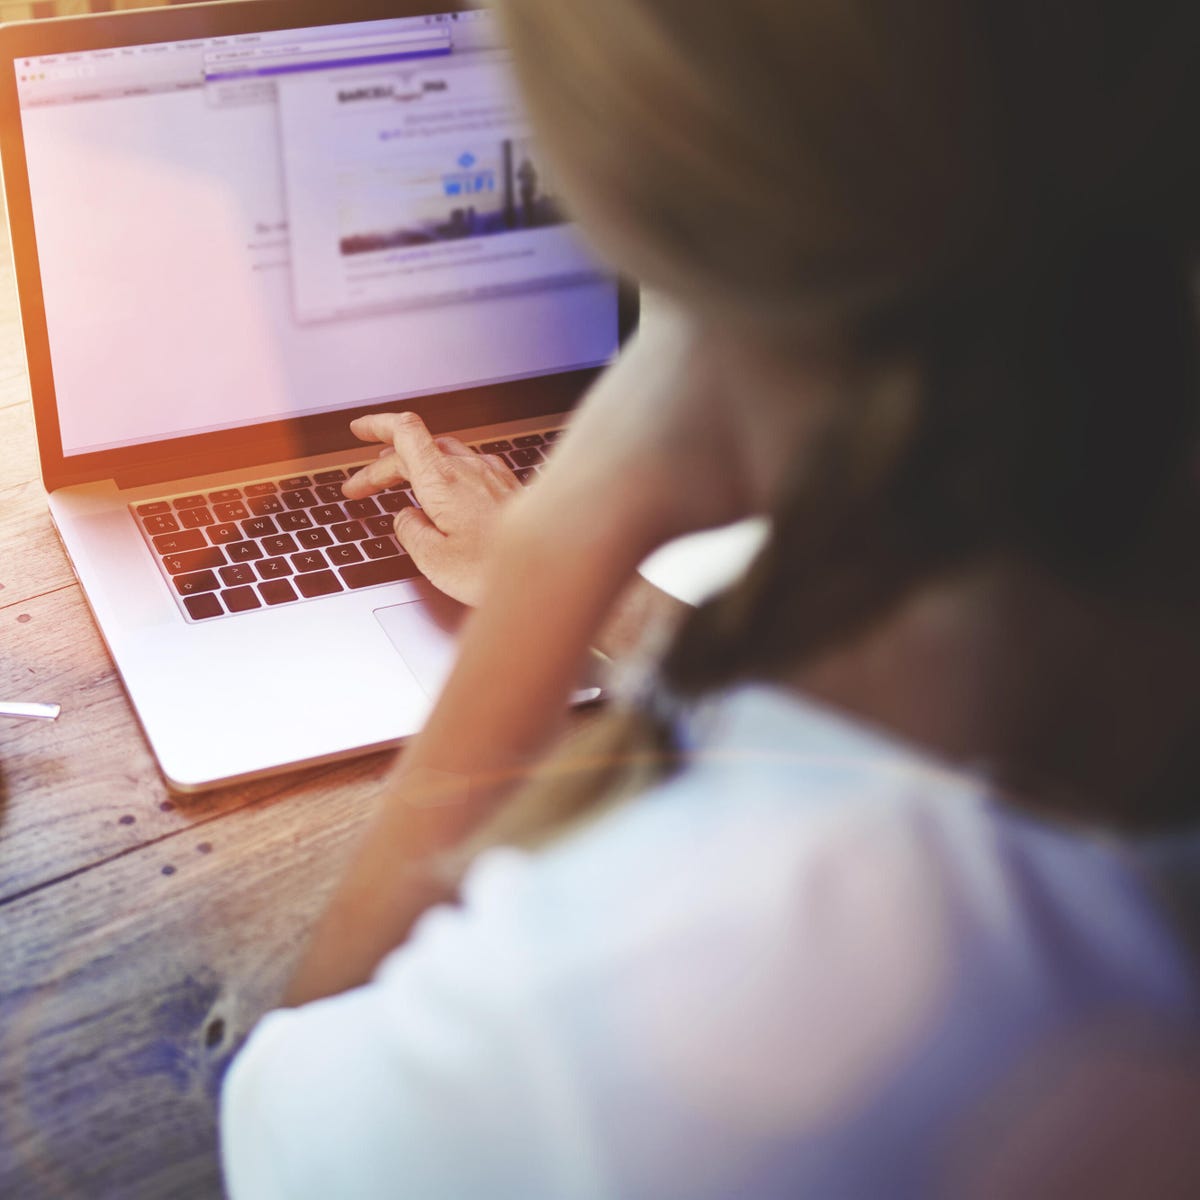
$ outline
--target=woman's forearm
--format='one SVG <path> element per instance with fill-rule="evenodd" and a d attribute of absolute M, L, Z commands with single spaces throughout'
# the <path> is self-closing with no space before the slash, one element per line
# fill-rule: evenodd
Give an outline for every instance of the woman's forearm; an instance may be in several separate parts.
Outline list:
<path fill-rule="evenodd" d="M 619 641 L 632 639 L 637 616 L 670 600 L 661 591 L 625 590 L 640 558 L 640 550 L 605 535 L 560 537 L 519 525 L 498 543 L 485 604 L 466 622 L 458 662 L 423 732 L 401 753 L 378 814 L 320 922 L 287 992 L 286 1003 L 300 1004 L 366 982 L 383 955 L 400 943 L 422 911 L 452 896 L 454 887 L 439 871 L 440 860 L 494 812 L 560 728 L 583 659 L 620 594 L 623 607 L 608 631 Z"/>

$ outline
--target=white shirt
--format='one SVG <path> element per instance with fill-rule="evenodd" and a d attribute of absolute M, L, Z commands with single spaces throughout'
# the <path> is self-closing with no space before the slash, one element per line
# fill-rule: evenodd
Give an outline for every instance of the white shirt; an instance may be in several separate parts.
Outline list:
<path fill-rule="evenodd" d="M 1200 1124 L 1200 990 L 1187 938 L 1196 930 L 1200 837 L 1144 844 L 1065 831 L 1000 808 L 978 781 L 945 771 L 875 733 L 777 690 L 748 686 L 704 706 L 681 725 L 691 765 L 638 800 L 536 856 L 505 849 L 487 853 L 468 874 L 461 907 L 432 910 L 363 988 L 295 1010 L 268 1014 L 253 1033 L 225 1080 L 221 1118 L 225 1171 L 232 1200 L 481 1197 L 506 1198 L 1108 1195 L 1136 1183 L 1138 1195 L 1169 1195 L 1179 1182 L 1200 1195 L 1200 1166 L 1191 1135 Z"/>

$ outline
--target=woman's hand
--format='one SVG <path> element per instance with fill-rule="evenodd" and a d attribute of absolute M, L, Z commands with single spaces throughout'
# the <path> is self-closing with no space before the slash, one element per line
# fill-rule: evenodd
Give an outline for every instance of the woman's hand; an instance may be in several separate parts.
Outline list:
<path fill-rule="evenodd" d="M 480 601 L 487 553 L 493 544 L 497 519 L 506 502 L 523 488 L 502 457 L 477 454 L 456 437 L 432 437 L 420 417 L 410 413 L 370 415 L 351 422 L 352 432 L 364 441 L 389 443 L 391 448 L 343 484 L 343 493 L 349 500 L 370 496 L 400 482 L 408 482 L 421 508 L 404 507 L 395 517 L 395 536 L 423 574 L 440 590 L 463 603 L 474 605 Z"/>
<path fill-rule="evenodd" d="M 723 369 L 710 339 L 700 338 L 686 322 L 662 313 L 650 328 L 643 330 L 592 390 L 572 420 L 572 435 L 559 444 L 523 509 L 523 522 L 537 536 L 569 542 L 601 536 L 616 537 L 645 554 L 675 536 L 738 519 L 754 509 L 759 500 L 753 470 L 744 462 L 742 428 L 746 402 L 731 402 L 722 383 Z M 353 422 L 350 429 L 364 441 L 385 443 L 390 448 L 342 486 L 348 499 L 364 498 L 406 481 L 422 507 L 401 509 L 394 522 L 397 539 L 426 577 L 447 595 L 474 606 L 482 599 L 487 560 L 496 542 L 500 515 L 523 488 L 502 457 L 477 454 L 457 438 L 432 436 L 416 413 L 368 415 Z"/>

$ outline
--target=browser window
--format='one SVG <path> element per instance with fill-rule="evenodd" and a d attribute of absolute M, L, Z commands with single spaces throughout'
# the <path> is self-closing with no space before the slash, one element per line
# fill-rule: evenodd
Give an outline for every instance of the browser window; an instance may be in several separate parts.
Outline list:
<path fill-rule="evenodd" d="M 406 66 L 348 82 L 330 73 L 295 75 L 280 83 L 279 100 L 297 319 L 302 321 L 334 318 L 390 307 L 407 307 L 586 283 L 597 275 L 565 220 L 549 171 L 538 154 L 508 84 L 506 64 L 494 55 L 481 54 Z"/>
<path fill-rule="evenodd" d="M 64 452 L 75 454 L 604 364 L 618 345 L 616 284 L 591 263 L 562 212 L 551 176 L 530 141 L 488 14 L 464 13 L 22 59 L 17 79 Z"/>

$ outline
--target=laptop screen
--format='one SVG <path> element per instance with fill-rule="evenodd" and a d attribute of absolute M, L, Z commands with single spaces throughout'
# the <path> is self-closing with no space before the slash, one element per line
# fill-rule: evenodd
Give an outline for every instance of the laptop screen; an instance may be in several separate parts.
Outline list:
<path fill-rule="evenodd" d="M 17 84 L 64 456 L 70 456 L 603 365 L 618 346 L 618 285 L 592 262 L 560 209 L 553 175 L 540 157 L 513 94 L 492 17 L 479 11 L 29 57 L 16 61 Z"/>

